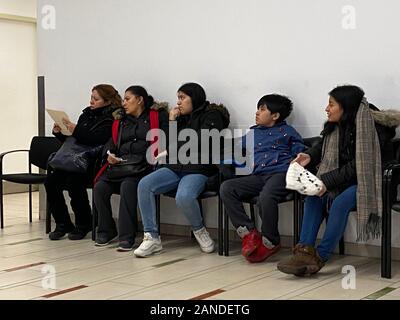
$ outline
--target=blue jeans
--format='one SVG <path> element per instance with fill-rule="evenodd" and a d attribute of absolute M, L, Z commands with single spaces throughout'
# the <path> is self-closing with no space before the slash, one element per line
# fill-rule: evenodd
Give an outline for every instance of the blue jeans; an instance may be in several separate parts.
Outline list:
<path fill-rule="evenodd" d="M 353 185 L 345 190 L 335 198 L 329 210 L 329 214 L 326 224 L 326 229 L 322 239 L 317 249 L 320 256 L 324 261 L 327 261 L 343 235 L 347 224 L 348 217 L 350 212 L 356 209 L 356 197 L 357 185 Z M 317 196 L 310 196 L 305 199 L 304 214 L 300 238 L 299 243 L 303 245 L 314 246 L 315 244 L 319 229 L 325 217 L 324 216 L 325 209 L 327 205 L 328 196 L 326 195 L 321 198 Z"/>
<path fill-rule="evenodd" d="M 195 231 L 203 228 L 203 222 L 197 197 L 204 191 L 208 177 L 201 174 L 178 174 L 167 168 L 161 168 L 141 179 L 138 186 L 138 201 L 144 229 L 144 232 L 148 232 L 154 237 L 158 237 L 158 228 L 156 218 L 156 211 L 155 196 L 170 191 L 177 189 L 175 200 L 178 208 L 181 209 L 187 219 Z"/>

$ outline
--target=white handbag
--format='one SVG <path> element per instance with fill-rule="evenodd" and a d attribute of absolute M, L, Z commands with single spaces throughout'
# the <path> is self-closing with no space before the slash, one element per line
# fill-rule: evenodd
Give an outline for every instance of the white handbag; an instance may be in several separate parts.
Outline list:
<path fill-rule="evenodd" d="M 319 194 L 322 189 L 323 182 L 318 178 L 299 164 L 296 161 L 289 166 L 286 176 L 286 188 L 288 189 L 297 191 L 302 194 L 312 196 Z"/>

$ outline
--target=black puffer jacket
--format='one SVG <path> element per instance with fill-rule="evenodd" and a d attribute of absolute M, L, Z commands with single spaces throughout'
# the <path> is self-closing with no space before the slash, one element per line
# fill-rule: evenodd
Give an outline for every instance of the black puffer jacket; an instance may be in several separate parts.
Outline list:
<path fill-rule="evenodd" d="M 150 128 L 150 110 L 146 110 L 138 117 L 127 115 L 124 114 L 123 109 L 120 109 L 113 113 L 115 118 L 121 120 L 119 128 L 119 142 L 117 147 L 111 137 L 103 149 L 103 161 L 105 164 L 107 157 L 107 151 L 109 150 L 118 157 L 128 160 L 136 155 L 140 155 L 145 159 L 147 150 L 150 145 L 149 141 L 146 140 L 146 136 Z M 154 104 L 152 109 L 157 110 L 159 114 L 159 128 L 167 132 L 168 130 L 168 113 L 163 104 Z"/>
<path fill-rule="evenodd" d="M 100 108 L 92 109 L 89 107 L 85 108 L 79 118 L 76 126 L 74 130 L 73 135 L 79 143 L 90 146 L 95 146 L 104 145 L 108 141 L 111 136 L 111 131 L 113 119 L 112 113 L 115 111 L 115 108 L 111 106 L 107 106 Z M 65 142 L 66 136 L 60 133 L 56 133 L 55 135 L 61 142 Z"/>
<path fill-rule="evenodd" d="M 352 185 L 357 184 L 356 163 L 355 159 L 356 145 L 356 127 L 345 130 L 339 126 L 339 168 L 326 173 L 321 176 L 321 179 L 325 185 L 328 191 L 334 194 L 339 194 Z M 382 167 L 386 164 L 393 160 L 393 150 L 391 140 L 395 135 L 395 129 L 400 123 L 400 112 L 397 116 L 392 112 L 391 116 L 385 115 L 385 110 L 378 113 L 373 113 L 375 120 L 375 127 L 377 131 L 381 147 Z M 316 167 L 320 163 L 322 155 L 322 147 L 326 136 L 323 136 L 322 142 L 304 152 L 311 156 L 311 163 L 307 166 L 310 168 Z M 374 105 L 370 104 L 370 109 L 377 111 L 379 110 Z"/>
<path fill-rule="evenodd" d="M 192 129 L 197 132 L 198 142 L 198 150 L 194 151 L 199 164 L 181 164 L 178 158 L 174 157 L 172 149 L 170 148 L 168 161 L 171 163 L 172 158 L 177 164 L 168 164 L 165 166 L 178 173 L 184 173 L 203 174 L 209 177 L 218 173 L 218 168 L 212 164 L 200 164 L 201 151 L 201 129 L 207 129 L 209 130 L 214 129 L 221 130 L 228 127 L 230 120 L 230 116 L 228 110 L 223 105 L 211 104 L 207 102 L 195 110 L 189 115 L 180 117 L 177 120 L 178 135 L 184 129 Z M 179 155 L 179 148 L 185 144 L 185 141 L 175 141 L 177 142 L 170 141 L 171 145 L 170 147 L 175 144 L 176 149 Z M 212 163 L 211 143 L 210 141 L 209 159 L 209 163 Z"/>

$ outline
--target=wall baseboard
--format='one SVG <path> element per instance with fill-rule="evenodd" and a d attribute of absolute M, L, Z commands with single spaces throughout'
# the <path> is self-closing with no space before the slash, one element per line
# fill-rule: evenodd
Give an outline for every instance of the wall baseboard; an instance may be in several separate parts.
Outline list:
<path fill-rule="evenodd" d="M 381 247 L 379 246 L 361 244 L 349 243 L 345 242 L 345 255 L 351 255 L 371 258 L 375 258 L 380 259 L 381 251 Z M 161 235 L 165 235 L 186 236 L 190 237 L 191 232 L 191 228 L 188 226 L 181 225 L 161 224 Z M 292 248 L 293 242 L 293 236 L 281 236 L 281 243 L 282 247 L 287 248 Z M 400 261 L 400 248 L 392 248 L 392 261 Z M 237 234 L 234 230 L 230 230 L 229 237 L 230 241 L 240 243 L 241 240 Z M 207 228 L 207 230 L 210 234 L 213 239 L 218 239 L 218 229 L 214 228 Z M 339 253 L 338 248 L 334 251 L 337 255 Z"/>
<path fill-rule="evenodd" d="M 29 185 L 19 184 L 6 181 L 4 181 L 3 184 L 3 194 L 7 194 L 24 193 L 29 191 Z M 32 191 L 38 191 L 39 189 L 40 188 L 36 185 L 32 185 Z"/>

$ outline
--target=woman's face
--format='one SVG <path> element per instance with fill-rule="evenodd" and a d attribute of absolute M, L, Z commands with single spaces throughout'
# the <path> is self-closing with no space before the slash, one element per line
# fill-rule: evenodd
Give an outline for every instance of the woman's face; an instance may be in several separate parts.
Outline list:
<path fill-rule="evenodd" d="M 90 107 L 91 109 L 95 109 L 100 108 L 106 106 L 106 102 L 104 100 L 99 94 L 97 91 L 98 90 L 93 90 L 91 96 L 90 103 Z"/>
<path fill-rule="evenodd" d="M 124 94 L 123 107 L 125 109 L 125 113 L 129 115 L 136 115 L 140 114 L 143 108 L 143 99 L 141 96 L 137 96 L 128 91 Z"/>
<path fill-rule="evenodd" d="M 193 109 L 192 101 L 191 97 L 180 91 L 178 91 L 177 96 L 178 98 L 177 105 L 179 109 L 180 113 L 180 115 L 187 115 L 191 113 L 192 113 Z"/>
<path fill-rule="evenodd" d="M 330 95 L 329 100 L 329 102 L 325 110 L 327 112 L 328 122 L 339 122 L 341 119 L 343 114 L 343 110 L 339 103 L 332 97 Z"/>

